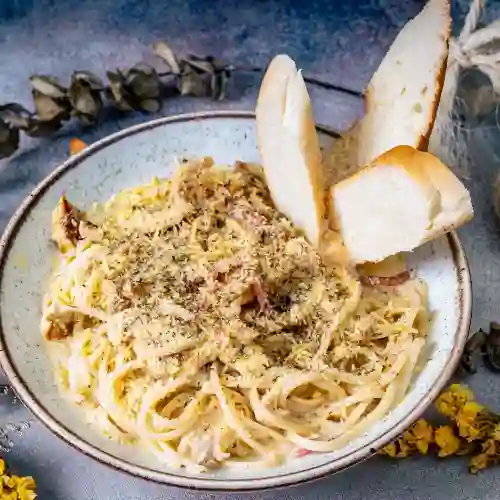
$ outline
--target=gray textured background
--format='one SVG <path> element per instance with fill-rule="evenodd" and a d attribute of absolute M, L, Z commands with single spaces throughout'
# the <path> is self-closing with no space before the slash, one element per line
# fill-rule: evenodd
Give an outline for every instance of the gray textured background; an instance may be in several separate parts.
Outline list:
<path fill-rule="evenodd" d="M 400 27 L 422 7 L 423 0 L 362 0 L 358 1 L 312 0 L 307 1 L 277 0 L 0 0 L 0 102 L 16 101 L 30 106 L 28 75 L 38 72 L 67 78 L 74 69 L 89 69 L 101 74 L 105 68 L 126 67 L 148 56 L 147 44 L 166 37 L 179 52 L 213 53 L 234 63 L 264 66 L 272 55 L 280 51 L 288 52 L 306 72 L 353 90 L 362 90 Z M 216 499 L 217 495 L 194 494 L 150 484 L 111 470 L 76 452 L 51 434 L 8 392 L 0 396 L 0 445 L 5 448 L 5 457 L 18 474 L 31 474 L 37 478 L 41 500 L 63 500 Z M 304 487 L 259 495 L 247 495 L 242 498 L 381 500 L 394 499 L 441 500 L 498 499 L 500 495 L 500 471 L 491 470 L 477 477 L 467 475 L 464 459 L 441 461 L 429 458 L 392 462 L 375 458 L 338 476 Z M 470 177 L 464 180 L 471 190 L 476 211 L 475 221 L 460 233 L 470 259 L 474 283 L 474 328 L 487 325 L 491 318 L 500 316 L 500 229 L 491 209 L 491 181 L 499 167 L 500 137 L 495 120 L 490 118 L 469 133 L 473 160 L 469 166 Z M 75 126 L 66 129 L 54 139 L 25 141 L 21 150 L 15 157 L 0 163 L 0 231 L 26 193 L 68 155 L 68 136 L 77 135 L 89 142 L 132 124 L 147 120 L 147 116 L 138 114 L 131 117 L 114 116 L 95 130 L 83 130 Z M 239 76 L 233 81 L 229 99 L 222 103 L 193 99 L 167 101 L 160 115 L 196 110 L 221 108 L 252 109 L 258 88 L 259 76 Z M 317 121 L 342 130 L 361 113 L 361 100 L 348 94 L 311 88 Z M 469 380 L 483 401 L 500 410 L 500 376 L 481 371 Z M 458 24 L 463 17 L 467 2 L 452 5 Z M 495 18 L 498 13 L 498 2 L 489 2 L 488 18 Z"/>

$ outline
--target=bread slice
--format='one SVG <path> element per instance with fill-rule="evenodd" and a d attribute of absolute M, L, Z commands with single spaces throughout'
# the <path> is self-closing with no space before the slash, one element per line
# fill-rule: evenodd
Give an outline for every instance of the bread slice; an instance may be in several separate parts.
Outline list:
<path fill-rule="evenodd" d="M 256 109 L 258 141 L 264 171 L 270 192 L 278 210 L 290 218 L 295 225 L 303 230 L 311 243 L 318 244 L 325 216 L 325 201 L 321 154 L 309 97 L 303 78 L 292 59 L 285 55 L 278 55 L 271 62 L 264 77 L 260 90 Z"/>
<path fill-rule="evenodd" d="M 405 251 L 411 251 L 425 242 L 435 238 L 461 225 L 472 218 L 473 212 L 470 196 L 467 190 L 448 168 L 437 158 L 430 153 L 422 152 L 408 146 L 398 146 L 383 154 L 368 166 L 362 169 L 353 176 L 340 182 L 331 188 L 330 214 L 331 220 L 340 233 L 349 254 L 352 263 L 378 262 L 392 255 Z"/>
<path fill-rule="evenodd" d="M 365 116 L 334 144 L 330 162 L 331 181 L 335 182 L 350 175 L 359 168 L 369 163 L 386 151 L 398 145 L 407 145 L 426 151 L 435 120 L 445 76 L 448 52 L 448 46 L 452 23 L 449 0 L 429 0 L 421 12 L 406 24 L 396 38 L 371 80 L 365 92 Z"/>

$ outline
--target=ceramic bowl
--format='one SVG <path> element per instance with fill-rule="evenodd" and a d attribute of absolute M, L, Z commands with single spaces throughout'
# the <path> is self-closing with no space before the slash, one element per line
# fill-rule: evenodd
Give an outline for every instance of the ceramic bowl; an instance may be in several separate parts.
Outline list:
<path fill-rule="evenodd" d="M 164 118 L 130 128 L 97 142 L 59 167 L 30 194 L 11 220 L 0 244 L 1 295 L 0 306 L 0 362 L 17 393 L 29 409 L 54 433 L 82 452 L 104 463 L 131 474 L 162 483 L 186 488 L 225 491 L 241 491 L 290 486 L 340 471 L 369 457 L 415 421 L 443 388 L 456 368 L 467 336 L 471 314 L 471 283 L 466 257 L 456 235 L 452 233 L 420 248 L 410 256 L 410 264 L 416 274 L 428 282 L 430 293 L 430 308 L 436 314 L 426 352 L 428 359 L 402 403 L 379 422 L 344 448 L 333 453 L 313 454 L 300 458 L 292 458 L 280 467 L 263 470 L 227 470 L 198 474 L 167 467 L 147 452 L 108 440 L 86 423 L 81 415 L 59 395 L 39 328 L 42 294 L 51 269 L 53 248 L 50 238 L 50 215 L 60 196 L 65 192 L 72 202 L 84 207 L 97 200 L 104 201 L 121 189 L 149 181 L 155 176 L 164 177 L 172 175 L 175 155 L 210 155 L 219 163 L 232 163 L 236 160 L 259 161 L 254 115 L 243 112 L 213 112 Z M 328 148 L 335 135 L 332 131 L 318 128 L 322 146 Z"/>

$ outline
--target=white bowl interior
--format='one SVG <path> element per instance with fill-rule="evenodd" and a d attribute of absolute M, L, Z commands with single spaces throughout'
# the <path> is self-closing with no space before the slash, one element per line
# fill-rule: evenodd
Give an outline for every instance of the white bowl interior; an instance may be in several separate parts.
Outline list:
<path fill-rule="evenodd" d="M 191 119 L 165 123 L 127 135 L 76 160 L 78 167 L 67 169 L 35 200 L 16 232 L 6 256 L 1 287 L 1 322 L 6 350 L 17 373 L 36 400 L 56 422 L 92 446 L 131 464 L 191 480 L 197 478 L 234 481 L 282 476 L 303 471 L 303 477 L 314 475 L 306 470 L 324 466 L 356 452 L 361 453 L 376 440 L 391 430 L 414 409 L 429 392 L 447 364 L 454 346 L 460 318 L 458 275 L 449 240 L 444 237 L 424 246 L 410 256 L 410 262 L 417 275 L 425 279 L 430 287 L 430 309 L 437 312 L 429 341 L 428 360 L 403 402 L 385 418 L 342 450 L 327 454 L 314 454 L 291 460 L 279 468 L 266 470 L 221 470 L 208 475 L 192 474 L 167 467 L 149 454 L 108 440 L 84 422 L 83 416 L 59 396 L 39 328 L 42 292 L 51 270 L 50 214 L 63 192 L 73 202 L 84 207 L 97 200 L 104 201 L 121 189 L 149 181 L 155 176 L 163 177 L 170 176 L 174 167 L 173 158 L 177 155 L 211 155 L 218 163 L 232 163 L 236 160 L 259 161 L 256 141 L 255 120 L 242 116 L 216 116 L 197 120 Z M 332 139 L 327 133 L 321 133 L 321 142 L 327 146 Z"/>

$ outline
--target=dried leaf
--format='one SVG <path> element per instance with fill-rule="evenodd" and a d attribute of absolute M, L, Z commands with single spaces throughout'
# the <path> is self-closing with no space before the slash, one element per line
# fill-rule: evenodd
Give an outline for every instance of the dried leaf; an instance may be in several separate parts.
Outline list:
<path fill-rule="evenodd" d="M 47 95 L 43 94 L 36 90 L 32 91 L 37 116 L 42 121 L 51 121 L 56 119 L 63 120 L 68 118 L 69 114 L 67 108 L 59 102 L 55 100 Z"/>
<path fill-rule="evenodd" d="M 114 72 L 110 71 L 107 71 L 107 77 L 110 83 L 111 90 L 118 101 L 122 96 L 121 91 L 124 83 L 124 79 L 122 75 L 119 71 Z"/>
<path fill-rule="evenodd" d="M 467 341 L 464 347 L 464 350 L 461 359 L 461 368 L 471 375 L 477 372 L 477 369 L 475 361 L 475 354 L 481 354 L 486 344 L 487 336 L 485 332 L 481 329 L 480 329 L 472 335 Z"/>
<path fill-rule="evenodd" d="M 72 76 L 72 82 L 77 81 L 81 82 L 85 82 L 93 91 L 101 91 L 104 89 L 104 85 L 102 79 L 93 73 L 89 71 L 75 71 Z"/>
<path fill-rule="evenodd" d="M 143 110 L 151 113 L 155 113 L 159 111 L 161 107 L 161 104 L 159 100 L 151 99 L 147 99 L 142 101 L 141 101 L 140 105 Z"/>
<path fill-rule="evenodd" d="M 50 97 L 54 99 L 59 99 L 64 98 L 66 94 L 66 90 L 59 82 L 56 78 L 50 76 L 42 75 L 34 75 L 30 77 L 30 82 L 34 91 L 36 91 L 46 96 Z"/>
<path fill-rule="evenodd" d="M 11 127 L 5 122 L 2 120 L 0 120 L 0 158 L 5 158 L 11 156 L 19 147 L 19 130 Z"/>
<path fill-rule="evenodd" d="M 169 46 L 165 41 L 154 43 L 153 48 L 154 53 L 166 62 L 171 69 L 173 73 L 177 75 L 181 73 L 181 69 L 177 58 L 172 50 Z"/>
<path fill-rule="evenodd" d="M 464 348 L 464 352 L 471 354 L 475 352 L 481 352 L 487 340 L 487 336 L 485 332 L 481 329 L 480 329 L 470 337 L 465 344 Z"/>
<path fill-rule="evenodd" d="M 188 65 L 194 69 L 198 70 L 199 72 L 213 74 L 215 73 L 216 69 L 213 63 L 213 58 L 210 56 L 203 58 L 194 55 L 190 55 L 184 60 Z"/>
<path fill-rule="evenodd" d="M 74 109 L 74 111 L 77 116 L 84 115 L 86 120 L 96 121 L 102 109 L 102 100 L 100 92 L 92 91 L 91 87 L 86 82 L 74 81 L 69 90 L 69 100 Z"/>
<path fill-rule="evenodd" d="M 79 153 L 84 150 L 87 146 L 87 144 L 81 140 L 77 138 L 71 138 L 70 141 L 69 148 L 70 152 L 70 156 L 72 156 Z"/>
<path fill-rule="evenodd" d="M 132 111 L 133 107 L 126 101 L 123 98 L 119 101 L 117 101 L 115 96 L 111 90 L 110 89 L 106 89 L 105 93 L 106 97 L 107 100 L 116 108 L 121 111 Z"/>
<path fill-rule="evenodd" d="M 31 137 L 47 137 L 53 134 L 57 131 L 62 127 L 61 121 L 56 119 L 51 121 L 44 121 L 36 118 L 33 119 L 29 129 L 26 130 L 26 134 Z"/>
<path fill-rule="evenodd" d="M 207 85 L 203 79 L 201 75 L 194 73 L 188 73 L 182 75 L 179 82 L 181 95 L 190 95 L 194 96 L 201 97 L 207 96 L 208 92 Z"/>
<path fill-rule="evenodd" d="M 132 72 L 136 72 L 145 73 L 146 75 L 157 74 L 156 69 L 152 66 L 148 64 L 141 62 L 142 63 L 138 63 L 132 67 L 129 71 L 129 74 L 132 70 Z"/>
<path fill-rule="evenodd" d="M 475 374 L 477 371 L 477 367 L 471 354 L 469 353 L 464 353 L 461 358 L 460 365 L 459 369 L 460 368 L 464 370 L 469 374 Z"/>
<path fill-rule="evenodd" d="M 486 359 L 488 363 L 488 367 L 493 371 L 500 372 L 500 324 L 492 322 L 490 326 L 490 331 L 487 337 L 486 342 L 485 350 L 486 354 Z"/>
<path fill-rule="evenodd" d="M 107 95 L 111 102 L 119 109 L 123 111 L 132 111 L 133 108 L 129 102 L 129 96 L 124 87 L 125 81 L 124 77 L 118 69 L 116 72 L 107 71 L 107 75 L 110 85 Z"/>
<path fill-rule="evenodd" d="M 134 96 L 141 99 L 157 98 L 160 94 L 160 80 L 156 71 L 151 67 L 149 73 L 136 68 L 132 68 L 127 74 L 125 84 L 128 92 L 129 92 Z"/>
<path fill-rule="evenodd" d="M 4 105 L 0 106 L 0 119 L 6 122 L 10 127 L 25 130 L 30 126 L 32 115 L 28 110 L 21 105 L 16 103 L 9 103 Z"/>

